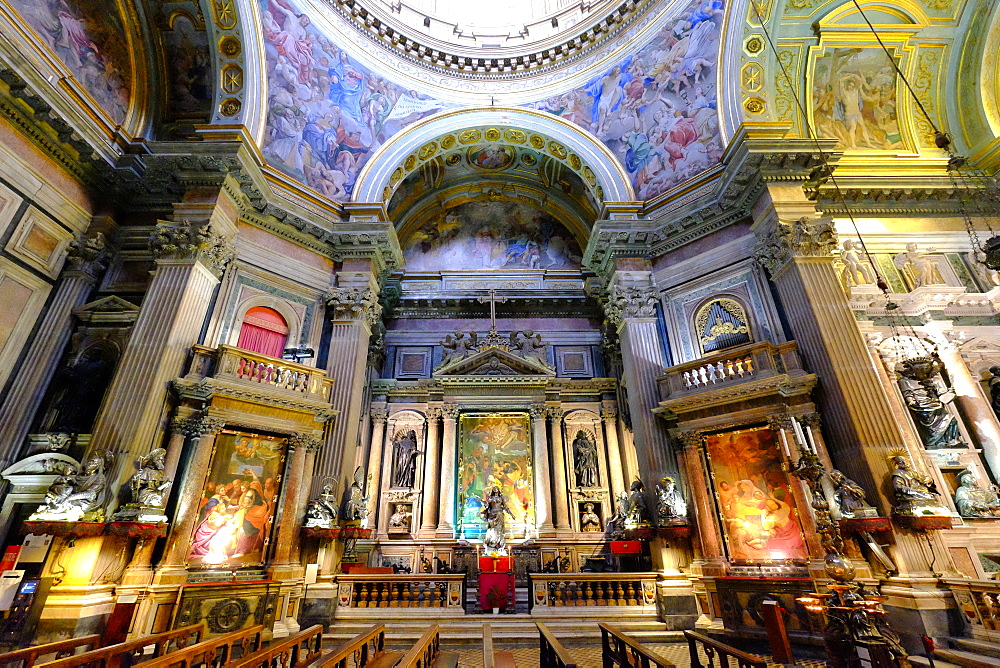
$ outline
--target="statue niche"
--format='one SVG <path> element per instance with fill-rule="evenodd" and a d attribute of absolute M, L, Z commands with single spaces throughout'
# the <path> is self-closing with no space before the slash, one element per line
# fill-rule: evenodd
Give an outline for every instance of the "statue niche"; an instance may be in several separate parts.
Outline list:
<path fill-rule="evenodd" d="M 409 489 L 413 487 L 415 480 L 417 456 L 423 453 L 417 449 L 417 438 L 416 431 L 412 429 L 403 429 L 396 432 L 393 441 L 393 462 L 391 483 L 393 487 L 405 488 Z"/>
<path fill-rule="evenodd" d="M 598 450 L 594 438 L 583 429 L 577 431 L 572 445 L 574 456 L 574 467 L 577 486 L 581 488 L 592 488 L 598 486 Z"/>

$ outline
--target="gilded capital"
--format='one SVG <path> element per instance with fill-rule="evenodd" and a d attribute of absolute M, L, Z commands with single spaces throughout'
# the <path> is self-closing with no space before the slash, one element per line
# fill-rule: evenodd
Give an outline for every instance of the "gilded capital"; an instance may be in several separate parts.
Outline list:
<path fill-rule="evenodd" d="M 179 223 L 159 223 L 151 235 L 149 243 L 154 258 L 158 260 L 188 260 L 200 262 L 217 275 L 221 275 L 235 257 L 236 253 L 227 240 L 213 231 L 210 224 L 194 224 L 186 221 Z"/>
<path fill-rule="evenodd" d="M 837 236 L 832 222 L 827 219 L 811 219 L 804 217 L 789 223 L 778 221 L 773 228 L 757 231 L 758 244 L 753 250 L 756 261 L 773 275 L 785 266 L 795 257 L 823 257 L 830 256 L 837 245 Z"/>
<path fill-rule="evenodd" d="M 369 325 L 374 325 L 381 319 L 382 307 L 378 302 L 378 297 L 375 291 L 369 288 L 349 287 L 331 289 L 326 296 L 327 303 L 330 308 L 333 319 L 338 320 L 359 320 L 364 318 Z"/>

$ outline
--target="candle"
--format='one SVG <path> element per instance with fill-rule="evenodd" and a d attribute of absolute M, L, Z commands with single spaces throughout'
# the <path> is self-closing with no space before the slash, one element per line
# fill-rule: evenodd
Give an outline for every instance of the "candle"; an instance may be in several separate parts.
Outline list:
<path fill-rule="evenodd" d="M 795 417 L 792 417 L 791 420 L 797 447 L 801 449 L 808 451 L 808 447 L 805 442 L 805 439 L 800 425 Z"/>
<path fill-rule="evenodd" d="M 786 434 L 784 429 L 779 429 L 778 431 L 784 454 L 786 458 L 790 460 L 791 456 L 790 450 L 788 445 L 787 440 Z"/>
<path fill-rule="evenodd" d="M 812 425 L 806 425 L 806 434 L 809 444 L 809 446 L 813 454 L 818 454 L 818 453 L 812 431 Z"/>

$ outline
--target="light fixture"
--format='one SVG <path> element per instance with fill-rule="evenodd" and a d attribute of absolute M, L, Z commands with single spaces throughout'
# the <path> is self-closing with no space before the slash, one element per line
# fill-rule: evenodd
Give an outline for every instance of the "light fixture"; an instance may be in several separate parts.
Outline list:
<path fill-rule="evenodd" d="M 285 348 L 282 355 L 282 359 L 299 363 L 306 359 L 312 359 L 315 355 L 315 351 L 311 348 L 298 347 L 298 348 Z"/>

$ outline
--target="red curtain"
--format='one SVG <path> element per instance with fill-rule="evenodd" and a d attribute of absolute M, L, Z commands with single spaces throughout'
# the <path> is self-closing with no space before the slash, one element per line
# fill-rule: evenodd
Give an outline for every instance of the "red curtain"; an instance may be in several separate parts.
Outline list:
<path fill-rule="evenodd" d="M 275 310 L 264 307 L 256 307 L 248 310 L 244 317 L 237 345 L 239 348 L 277 358 L 281 358 L 286 344 L 288 328 L 284 318 Z"/>

